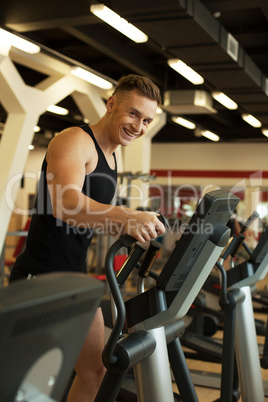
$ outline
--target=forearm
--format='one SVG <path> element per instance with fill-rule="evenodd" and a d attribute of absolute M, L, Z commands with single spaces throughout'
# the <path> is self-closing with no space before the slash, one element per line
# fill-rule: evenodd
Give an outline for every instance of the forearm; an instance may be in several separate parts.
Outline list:
<path fill-rule="evenodd" d="M 115 236 L 122 233 L 127 233 L 134 237 L 138 240 L 142 242 L 155 238 L 160 234 L 164 233 L 165 229 L 163 225 L 157 218 L 157 214 L 150 212 L 143 212 L 120 206 L 102 204 L 91 199 L 80 192 L 73 190 L 67 190 L 63 197 L 54 200 L 53 205 L 54 216 L 73 226 L 89 228 L 93 228 L 105 233 L 110 234 Z"/>
<path fill-rule="evenodd" d="M 128 208 L 104 204 L 98 202 L 86 196 L 80 192 L 72 189 L 64 192 L 66 193 L 62 197 L 54 198 L 53 203 L 53 215 L 57 218 L 73 226 L 81 227 L 94 228 L 106 233 L 115 234 L 125 231 L 124 229 L 131 221 L 132 216 L 135 215 L 139 212 Z"/>

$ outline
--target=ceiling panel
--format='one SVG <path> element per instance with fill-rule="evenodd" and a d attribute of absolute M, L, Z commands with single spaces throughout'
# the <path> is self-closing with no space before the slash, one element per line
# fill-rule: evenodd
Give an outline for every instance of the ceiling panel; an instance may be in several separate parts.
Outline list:
<path fill-rule="evenodd" d="M 136 0 L 135 5 L 124 0 L 107 0 L 103 2 L 149 35 L 149 41 L 144 44 L 136 44 L 102 22 L 89 11 L 91 0 L 48 0 L 44 3 L 33 0 L 1 0 L 0 26 L 37 42 L 48 52 L 52 52 L 65 61 L 81 64 L 109 77 L 115 82 L 123 75 L 130 73 L 147 75 L 159 85 L 162 95 L 169 90 L 201 89 L 210 92 L 220 89 L 237 102 L 239 107 L 236 111 L 229 111 L 217 102 L 213 100 L 213 107 L 217 110 L 217 114 L 205 115 L 191 115 L 198 126 L 216 131 L 223 142 L 268 142 L 259 129 L 254 129 L 241 119 L 241 113 L 251 113 L 261 120 L 264 127 L 268 129 L 268 80 L 268 0 L 164 0 Z M 78 117 L 80 113 L 71 98 L 67 97 L 63 102 L 71 111 L 70 116 L 58 118 L 47 113 L 40 117 L 41 135 L 49 130 L 53 133 L 72 124 L 80 124 Z M 154 138 L 155 142 L 201 142 L 209 140 L 195 136 L 193 132 L 171 122 L 171 115 L 168 115 L 167 124 Z M 166 61 L 170 58 L 181 58 L 204 77 L 205 83 L 196 87 L 169 67 Z M 42 78 L 39 74 L 17 65 L 18 70 L 27 84 L 34 85 Z M 230 37 L 237 41 L 239 51 L 237 61 L 227 53 L 227 44 Z M 0 115 L 1 123 L 5 122 L 6 114 L 0 104 Z"/>

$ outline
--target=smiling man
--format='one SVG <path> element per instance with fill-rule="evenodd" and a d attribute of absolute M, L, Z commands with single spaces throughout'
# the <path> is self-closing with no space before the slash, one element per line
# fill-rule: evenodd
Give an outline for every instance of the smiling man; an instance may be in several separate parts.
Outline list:
<path fill-rule="evenodd" d="M 35 276 L 42 273 L 60 271 L 86 272 L 86 256 L 95 228 L 100 229 L 106 233 L 117 235 L 123 232 L 135 237 L 138 241 L 143 242 L 153 239 L 165 231 L 164 225 L 158 220 L 156 213 L 136 210 L 118 206 L 110 205 L 116 190 L 117 175 L 116 150 L 119 145 L 126 146 L 145 134 L 155 115 L 157 107 L 161 102 L 160 92 L 157 86 L 148 78 L 135 75 L 128 75 L 120 79 L 112 96 L 108 99 L 105 114 L 95 125 L 69 128 L 57 135 L 50 143 L 43 163 L 34 214 L 32 218 L 25 250 L 17 259 L 10 276 L 10 283 L 18 279 Z M 105 372 L 101 357 L 104 346 L 104 326 L 101 310 L 98 309 L 75 368 L 76 376 L 68 396 L 68 402 L 93 401 Z"/>

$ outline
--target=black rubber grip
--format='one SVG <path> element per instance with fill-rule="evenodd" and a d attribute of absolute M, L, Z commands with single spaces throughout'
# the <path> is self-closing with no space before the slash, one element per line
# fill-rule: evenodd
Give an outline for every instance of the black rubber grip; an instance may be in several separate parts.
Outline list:
<path fill-rule="evenodd" d="M 137 244 L 136 244 L 132 250 L 131 251 L 128 257 L 122 266 L 117 276 L 117 280 L 118 284 L 123 285 L 135 267 L 142 254 L 146 251 L 145 250 L 144 248 Z"/>
<path fill-rule="evenodd" d="M 252 214 L 244 224 L 242 224 L 242 227 L 240 233 L 244 233 L 245 229 L 246 231 L 247 229 L 255 220 L 255 219 L 259 218 L 259 215 L 255 210 Z"/>
<path fill-rule="evenodd" d="M 168 221 L 162 213 L 160 213 L 160 216 L 159 214 L 158 218 L 164 225 L 166 229 L 167 227 L 168 229 L 169 225 Z"/>
<path fill-rule="evenodd" d="M 141 266 L 139 270 L 139 276 L 144 278 L 148 276 L 152 266 L 159 251 L 162 245 L 158 242 L 156 241 L 151 241 L 149 247 L 141 264 Z"/>

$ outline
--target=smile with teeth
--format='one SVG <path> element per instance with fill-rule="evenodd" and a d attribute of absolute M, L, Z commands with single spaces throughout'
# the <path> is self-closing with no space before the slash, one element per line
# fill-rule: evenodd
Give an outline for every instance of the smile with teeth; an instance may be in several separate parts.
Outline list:
<path fill-rule="evenodd" d="M 138 136 L 140 134 L 134 134 L 128 130 L 129 129 L 124 128 L 124 131 L 128 136 L 133 138 Z"/>

